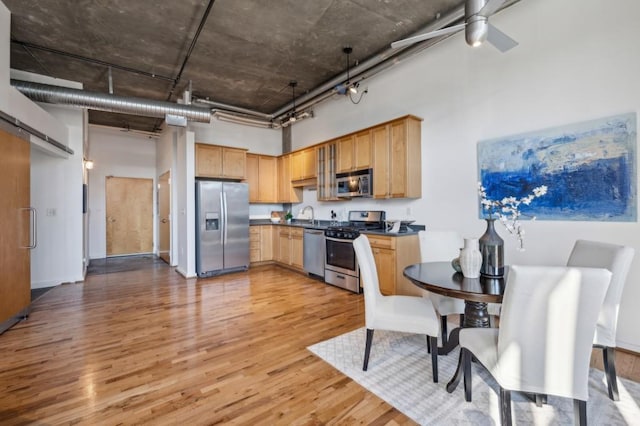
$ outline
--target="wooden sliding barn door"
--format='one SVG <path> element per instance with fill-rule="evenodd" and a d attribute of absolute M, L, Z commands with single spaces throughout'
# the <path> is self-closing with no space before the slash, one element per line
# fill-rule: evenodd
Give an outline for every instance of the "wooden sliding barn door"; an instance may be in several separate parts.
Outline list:
<path fill-rule="evenodd" d="M 108 176 L 106 180 L 106 236 L 107 256 L 149 253 L 153 252 L 153 180 L 141 178 L 125 178 Z"/>
<path fill-rule="evenodd" d="M 30 269 L 30 247 L 35 246 L 35 235 L 31 233 L 31 229 L 35 224 L 35 211 L 30 209 L 30 143 L 0 129 L 0 166 L 3 176 L 0 180 L 0 195 L 2 199 L 0 203 L 0 269 L 0 333 L 15 322 L 16 317 L 25 314 L 30 304 L 30 290 L 31 286 Z"/>

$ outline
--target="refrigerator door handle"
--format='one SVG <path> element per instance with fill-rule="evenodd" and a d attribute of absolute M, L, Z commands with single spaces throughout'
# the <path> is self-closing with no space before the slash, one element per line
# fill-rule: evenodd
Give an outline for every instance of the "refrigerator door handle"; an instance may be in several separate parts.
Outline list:
<path fill-rule="evenodd" d="M 222 191 L 220 194 L 220 206 L 221 218 L 220 223 L 221 221 L 220 238 L 221 244 L 224 244 L 225 239 L 226 219 L 226 208 L 225 203 L 224 194 Z"/>
<path fill-rule="evenodd" d="M 227 224 L 228 219 L 227 202 L 226 192 L 223 191 L 222 194 L 224 202 L 223 208 L 224 212 L 224 222 L 223 220 L 224 226 L 224 231 L 223 229 L 224 235 L 224 239 L 223 241 L 225 245 L 227 243 L 227 239 L 228 223 Z"/>

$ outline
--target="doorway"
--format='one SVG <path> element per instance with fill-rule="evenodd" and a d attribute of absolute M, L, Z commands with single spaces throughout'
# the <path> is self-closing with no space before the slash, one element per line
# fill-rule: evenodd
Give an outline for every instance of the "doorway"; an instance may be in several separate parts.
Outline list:
<path fill-rule="evenodd" d="M 167 171 L 159 177 L 158 186 L 158 228 L 159 232 L 158 253 L 160 258 L 170 265 L 171 265 L 171 223 L 170 206 L 171 202 L 170 177 L 170 171 Z"/>
<path fill-rule="evenodd" d="M 153 252 L 153 179 L 137 178 L 128 178 L 108 176 L 106 182 L 106 250 L 107 256 L 149 253 Z"/>

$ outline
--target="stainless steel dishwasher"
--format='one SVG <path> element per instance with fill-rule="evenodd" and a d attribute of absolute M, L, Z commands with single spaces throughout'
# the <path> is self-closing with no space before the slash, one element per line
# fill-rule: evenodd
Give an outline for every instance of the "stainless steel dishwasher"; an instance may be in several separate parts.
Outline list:
<path fill-rule="evenodd" d="M 325 265 L 325 255 L 326 249 L 324 231 L 316 229 L 304 229 L 303 252 L 303 265 L 306 272 L 324 279 Z"/>

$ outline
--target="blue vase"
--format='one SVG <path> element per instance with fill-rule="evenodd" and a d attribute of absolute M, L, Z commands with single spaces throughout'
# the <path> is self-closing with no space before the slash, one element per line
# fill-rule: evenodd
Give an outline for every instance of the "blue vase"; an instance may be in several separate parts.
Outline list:
<path fill-rule="evenodd" d="M 482 276 L 496 277 L 500 277 L 504 275 L 504 241 L 496 231 L 494 225 L 495 219 L 485 219 L 487 223 L 487 228 L 485 232 L 479 239 L 479 246 L 482 257 L 482 266 L 480 272 Z"/>

